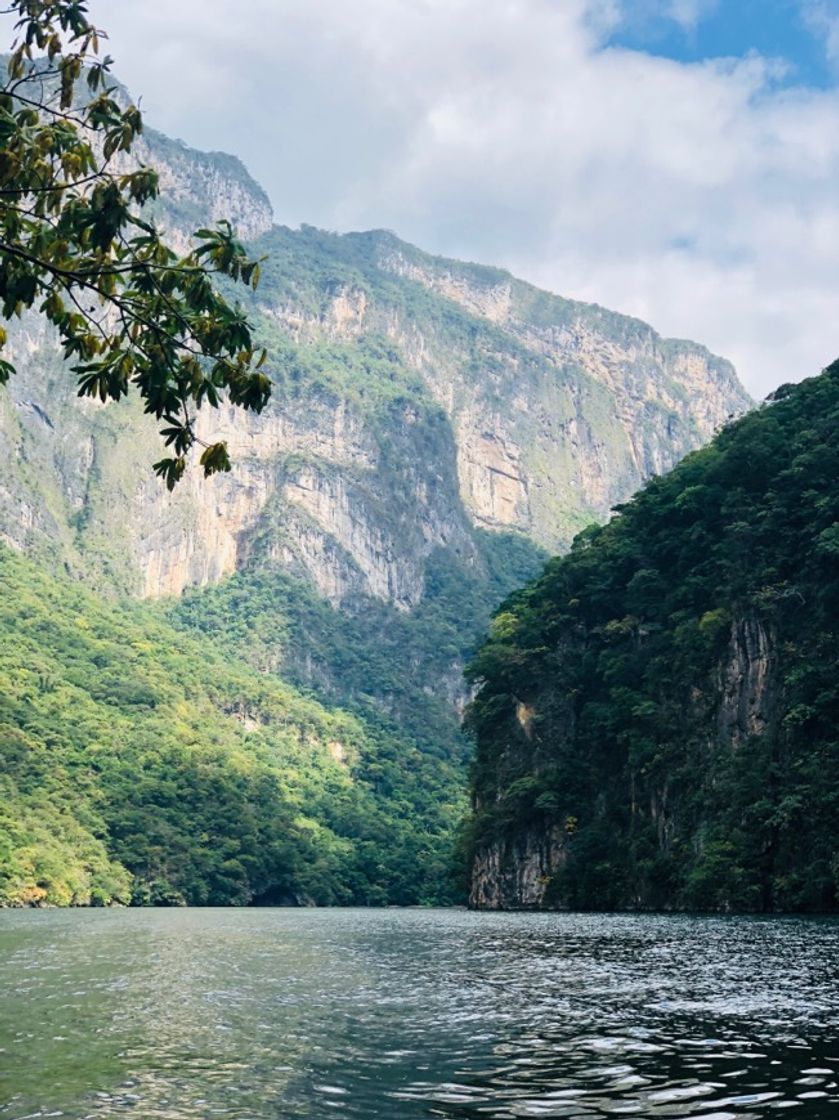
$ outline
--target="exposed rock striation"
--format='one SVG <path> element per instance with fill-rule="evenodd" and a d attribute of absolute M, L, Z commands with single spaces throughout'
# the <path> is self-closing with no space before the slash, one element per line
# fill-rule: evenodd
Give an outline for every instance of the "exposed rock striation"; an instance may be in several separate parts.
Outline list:
<path fill-rule="evenodd" d="M 472 908 L 494 910 L 536 910 L 544 908 L 546 891 L 553 878 L 564 865 L 567 855 L 566 837 L 557 825 L 518 832 L 512 836 L 501 838 L 476 850 L 471 876 L 469 903 Z"/>
<path fill-rule="evenodd" d="M 728 650 L 720 670 L 718 727 L 720 740 L 734 747 L 754 736 L 762 735 L 770 725 L 775 714 L 774 708 L 778 693 L 777 668 L 777 637 L 761 618 L 748 617 L 735 620 L 732 625 Z"/>

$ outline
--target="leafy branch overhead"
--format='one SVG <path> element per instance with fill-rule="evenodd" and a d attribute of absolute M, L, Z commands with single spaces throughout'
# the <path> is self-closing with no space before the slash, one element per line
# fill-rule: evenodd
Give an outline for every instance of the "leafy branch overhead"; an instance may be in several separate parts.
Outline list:
<path fill-rule="evenodd" d="M 119 102 L 116 88 L 107 83 L 111 58 L 98 56 L 103 33 L 90 24 L 83 0 L 14 0 L 10 10 L 18 15 L 16 37 L 0 90 L 0 313 L 6 321 L 34 307 L 54 325 L 79 382 L 79 394 L 104 401 L 121 399 L 134 386 L 157 421 L 170 454 L 153 466 L 171 490 L 182 475 L 190 452 L 198 442 L 205 475 L 231 468 L 225 443 L 202 444 L 195 432 L 195 412 L 204 402 L 216 408 L 223 396 L 236 406 L 261 412 L 270 395 L 271 383 L 262 369 L 266 354 L 255 349 L 245 313 L 225 300 L 212 281 L 217 274 L 256 287 L 260 264 L 248 258 L 228 222 L 197 231 L 195 249 L 181 256 L 165 243 L 143 208 L 160 194 L 157 172 L 126 159 L 144 124 L 138 108 Z M 1 355 L 8 336 L 0 322 L 0 385 L 15 372 L 13 364 Z"/>

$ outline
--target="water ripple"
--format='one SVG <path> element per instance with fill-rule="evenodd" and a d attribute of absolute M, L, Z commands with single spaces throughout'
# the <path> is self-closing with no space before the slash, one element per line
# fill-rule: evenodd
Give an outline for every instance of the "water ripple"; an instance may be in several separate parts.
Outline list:
<path fill-rule="evenodd" d="M 0 1119 L 61 1116 L 68 1120 L 92 1120 L 131 1115 L 140 1120 L 284 1120 L 296 1117 L 477 1118 L 693 1118 L 697 1120 L 766 1120 L 788 1110 L 799 1120 L 828 1120 L 839 1111 L 839 922 L 639 916 L 547 915 L 479 915 L 456 911 L 195 911 L 0 912 Z"/>

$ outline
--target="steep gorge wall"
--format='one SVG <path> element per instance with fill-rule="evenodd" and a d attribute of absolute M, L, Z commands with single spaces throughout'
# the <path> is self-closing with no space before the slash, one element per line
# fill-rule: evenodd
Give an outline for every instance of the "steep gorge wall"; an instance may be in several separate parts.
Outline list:
<path fill-rule="evenodd" d="M 549 550 L 563 549 L 583 525 L 603 518 L 642 481 L 706 440 L 725 417 L 749 405 L 730 366 L 693 344 L 668 342 L 635 320 L 547 295 L 500 272 L 432 258 L 386 234 L 335 235 L 272 228 L 269 201 L 236 159 L 198 152 L 149 132 L 138 155 L 159 167 L 164 193 L 160 214 L 179 240 L 194 226 L 229 215 L 257 254 L 269 254 L 253 308 L 259 330 L 271 349 L 276 395 L 262 417 L 227 408 L 201 415 L 202 436 L 228 440 L 235 466 L 230 475 L 205 481 L 195 472 L 169 497 L 149 470 L 159 451 L 153 427 L 133 403 L 106 406 L 78 400 L 53 344 L 34 319 L 23 324 L 13 347 L 20 371 L 0 400 L 0 426 L 11 464 L 0 488 L 0 534 L 12 545 L 57 557 L 71 571 L 149 598 L 177 595 L 187 587 L 211 584 L 258 558 L 306 576 L 335 606 L 365 594 L 410 610 L 422 596 L 424 561 L 438 546 L 450 549 L 467 565 L 477 563 L 473 530 L 518 531 Z M 290 385 L 287 370 L 297 365 L 303 373 Z"/>
<path fill-rule="evenodd" d="M 729 638 L 703 689 L 694 682 L 684 703 L 684 746 L 701 758 L 730 757 L 753 739 L 767 733 L 783 707 L 783 684 L 779 676 L 778 637 L 762 619 L 753 615 L 738 617 L 731 622 Z M 497 827 L 492 837 L 476 845 L 471 871 L 469 904 L 475 909 L 536 910 L 568 905 L 556 886 L 574 853 L 578 821 L 569 816 L 558 822 L 551 812 L 537 812 L 509 827 Z M 556 782 L 556 756 L 574 757 L 575 715 L 571 701 L 561 702 L 549 687 L 528 706 L 528 722 L 509 720 L 503 748 L 493 765 L 498 781 L 491 795 L 478 800 L 476 808 L 479 814 L 503 813 L 510 786 L 504 775 L 527 773 L 536 785 L 541 778 Z M 615 788 L 614 775 L 603 775 L 602 812 L 611 798 L 621 797 L 630 832 L 634 817 L 641 827 L 651 821 L 659 851 L 666 854 L 673 846 L 675 834 L 696 829 L 687 839 L 696 847 L 702 848 L 702 821 L 697 822 L 682 802 L 695 789 L 673 794 L 671 772 L 649 778 L 637 773 Z M 656 903 L 641 894 L 620 898 L 620 908 L 648 908 Z M 583 657 L 583 650 L 567 649 L 564 657 Z M 535 742 L 531 728 L 533 719 L 542 727 Z M 707 778 L 698 771 L 697 780 Z"/>
<path fill-rule="evenodd" d="M 485 327 L 455 358 L 459 368 L 453 372 L 452 348 L 441 354 L 414 323 L 413 334 L 402 324 L 391 325 L 390 332 L 409 342 L 408 352 L 438 401 L 451 414 L 458 438 L 461 493 L 475 519 L 491 528 L 503 525 L 528 533 L 552 552 L 567 547 L 574 532 L 593 520 L 601 520 L 648 476 L 667 471 L 688 451 L 708 441 L 720 427 L 750 404 L 730 365 L 694 343 L 663 339 L 640 321 L 543 292 L 500 271 L 431 258 L 382 234 L 375 253 L 379 267 L 460 306 Z"/>
<path fill-rule="evenodd" d="M 665 909 L 778 912 L 839 910 L 839 827 L 835 810 L 839 779 L 836 619 L 839 615 L 839 426 L 839 361 L 815 378 L 780 390 L 764 405 L 723 430 L 710 444 L 643 488 L 610 522 L 581 536 L 567 556 L 552 559 L 539 577 L 503 603 L 469 671 L 478 691 L 468 716 L 476 734 L 472 833 L 472 905 L 491 908 Z"/>

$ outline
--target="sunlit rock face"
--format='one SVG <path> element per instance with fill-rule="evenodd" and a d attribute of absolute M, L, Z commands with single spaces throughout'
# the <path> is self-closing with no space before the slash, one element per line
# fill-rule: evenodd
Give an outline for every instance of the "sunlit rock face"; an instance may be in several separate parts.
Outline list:
<path fill-rule="evenodd" d="M 190 230 L 228 215 L 258 255 L 267 255 L 260 288 L 251 301 L 257 332 L 268 347 L 277 389 L 261 417 L 226 407 L 201 413 L 201 438 L 228 440 L 234 464 L 231 474 L 206 481 L 194 470 L 170 497 L 149 469 L 161 450 L 153 426 L 134 403 L 104 406 L 78 399 L 55 342 L 34 317 L 21 324 L 12 343 L 19 373 L 0 395 L 0 434 L 7 457 L 0 488 L 0 538 L 16 547 L 47 555 L 97 584 L 149 597 L 178 595 L 189 586 L 211 584 L 250 562 L 274 565 L 306 577 L 336 606 L 367 594 L 408 612 L 423 596 L 426 558 L 437 548 L 450 549 L 463 564 L 477 563 L 474 530 L 518 531 L 550 551 L 565 549 L 578 529 L 608 513 L 652 474 L 664 471 L 750 403 L 730 365 L 693 343 L 665 340 L 639 321 L 542 292 L 500 271 L 431 257 L 384 232 L 341 236 L 273 227 L 268 199 L 236 159 L 198 152 L 150 132 L 139 155 L 159 168 L 164 195 L 159 214 L 184 246 Z"/>

